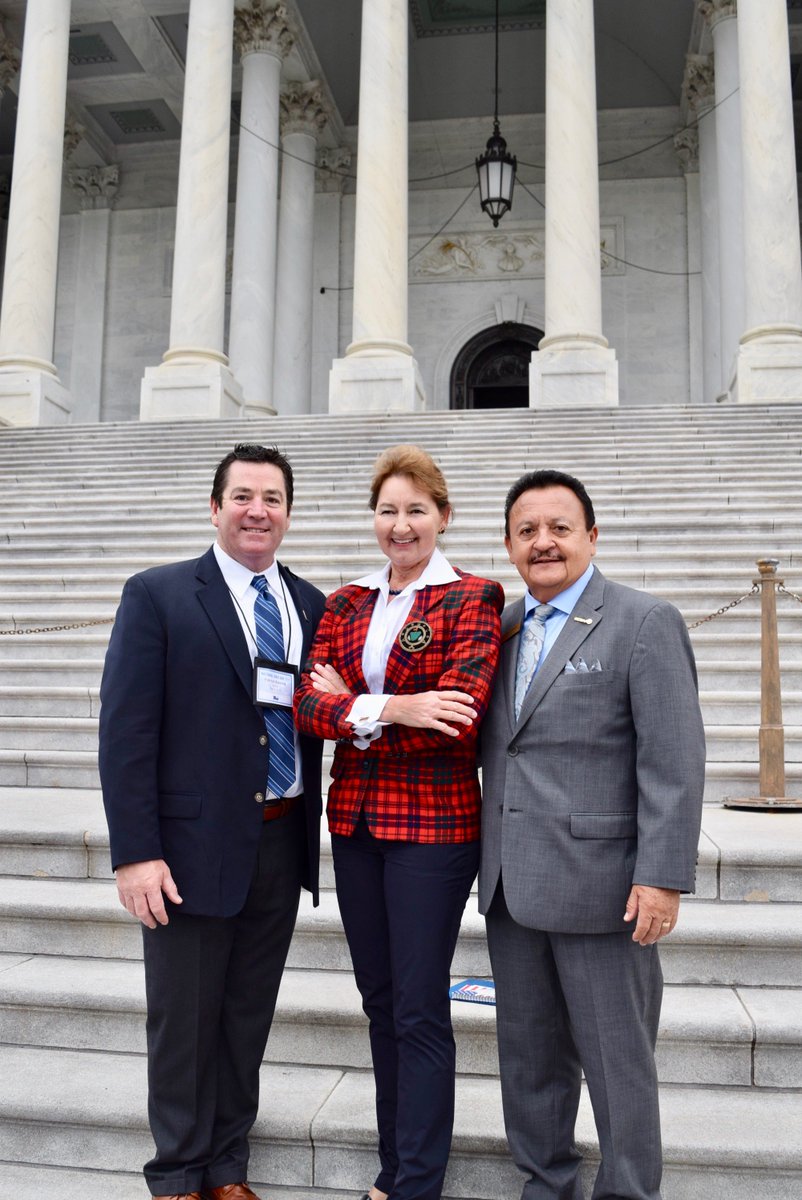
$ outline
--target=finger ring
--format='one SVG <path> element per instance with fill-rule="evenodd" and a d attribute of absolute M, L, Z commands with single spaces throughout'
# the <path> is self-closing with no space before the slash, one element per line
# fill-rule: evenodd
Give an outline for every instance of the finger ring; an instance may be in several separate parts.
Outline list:
<path fill-rule="evenodd" d="M 671 923 L 669 920 L 664 920 L 662 923 L 662 927 L 669 927 Z"/>

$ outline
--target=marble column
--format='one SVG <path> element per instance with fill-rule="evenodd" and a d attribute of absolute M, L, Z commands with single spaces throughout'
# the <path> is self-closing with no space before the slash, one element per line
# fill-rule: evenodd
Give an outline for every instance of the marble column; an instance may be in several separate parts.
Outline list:
<path fill-rule="evenodd" d="M 140 418 L 144 421 L 212 417 L 241 417 L 244 399 L 224 353 L 225 279 L 226 270 L 231 83 L 232 73 L 234 0 L 190 0 L 172 287 L 169 346 L 160 365 L 146 369 L 141 390 Z"/>
<path fill-rule="evenodd" d="M 760 4 L 741 2 L 738 18 L 744 177 L 745 331 L 741 337 L 738 358 L 736 399 L 740 402 L 802 401 L 802 276 L 793 111 L 789 65 L 790 57 L 788 19 L 785 0 L 760 0 Z"/>
<path fill-rule="evenodd" d="M 70 366 L 70 388 L 73 399 L 72 422 L 98 422 L 101 418 L 102 383 L 103 375 L 105 319 L 111 212 L 119 185 L 119 166 L 111 165 L 75 169 L 68 172 L 68 183 L 79 196 L 81 209 L 76 281 L 74 296 L 74 319 Z"/>
<path fill-rule="evenodd" d="M 274 414 L 276 410 L 271 393 L 272 384 L 276 291 L 277 217 L 279 145 L 280 78 L 283 60 L 292 48 L 294 38 L 285 5 L 252 0 L 249 7 L 235 10 L 234 41 L 242 61 L 242 87 L 229 339 L 230 365 L 244 393 L 246 417 Z"/>
<path fill-rule="evenodd" d="M 361 43 L 353 305 L 353 336 L 344 358 L 334 360 L 330 377 L 329 404 L 331 412 L 413 410 L 425 407 L 422 381 L 408 341 L 408 0 L 363 0 Z"/>
<path fill-rule="evenodd" d="M 328 384 L 332 361 L 337 357 L 340 340 L 340 319 L 344 293 L 340 289 L 342 264 L 341 256 L 343 196 L 345 188 L 352 177 L 352 150 L 345 146 L 321 149 L 318 154 L 315 201 L 315 237 L 312 296 L 314 337 L 312 357 L 311 408 L 312 413 L 326 413 L 329 405 Z"/>
<path fill-rule="evenodd" d="M 547 0 L 546 49 L 545 297 L 546 330 L 538 351 L 533 354 L 530 369 L 530 407 L 611 406 L 618 405 L 618 364 L 602 332 L 599 189 L 593 0 Z"/>
<path fill-rule="evenodd" d="M 705 403 L 713 403 L 722 392 L 720 294 L 721 277 L 718 215 L 719 209 L 714 69 L 712 56 L 689 56 L 686 66 L 684 88 L 691 112 L 695 115 L 698 146 L 701 259 L 701 308 L 703 399 Z"/>
<path fill-rule="evenodd" d="M 20 54 L 17 46 L 7 35 L 2 21 L 0 19 L 0 102 L 9 85 L 18 73 L 20 65 Z M 0 177 L 0 277 L 4 268 L 11 179 L 10 174 L 5 174 Z"/>
<path fill-rule="evenodd" d="M 698 137 L 697 128 L 693 126 L 679 130 L 674 139 L 674 146 L 684 175 L 686 196 L 687 290 L 687 321 L 689 337 L 688 378 L 688 396 L 691 404 L 700 404 L 703 399 L 703 366 L 701 252 L 701 216 Z"/>
<path fill-rule="evenodd" d="M 278 413 L 309 413 L 311 409 L 311 378 L 315 188 L 317 138 L 328 118 L 319 82 L 288 84 L 281 92 L 282 128 L 282 161 L 279 221 L 273 400 Z"/>
<path fill-rule="evenodd" d="M 67 0 L 29 0 L 27 5 L 17 119 L 0 326 L 0 422 L 23 425 L 66 423 L 70 417 L 71 400 L 67 389 L 61 384 L 53 361 L 58 254 L 70 9 Z"/>
<path fill-rule="evenodd" d="M 719 235 L 721 355 L 722 381 L 719 399 L 727 398 L 734 380 L 736 356 L 745 318 L 744 295 L 743 222 L 743 171 L 741 141 L 741 103 L 738 55 L 738 31 L 736 0 L 697 0 L 698 7 L 712 31 L 715 70 L 716 142 L 718 182 L 718 215 Z"/>

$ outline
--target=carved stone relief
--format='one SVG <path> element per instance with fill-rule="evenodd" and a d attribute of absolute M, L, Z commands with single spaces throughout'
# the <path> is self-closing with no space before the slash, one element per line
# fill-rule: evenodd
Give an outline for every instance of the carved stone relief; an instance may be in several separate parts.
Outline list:
<path fill-rule="evenodd" d="M 411 279 L 416 282 L 430 282 L 438 280 L 464 278 L 484 279 L 541 278 L 545 273 L 545 226 L 541 224 L 517 229 L 508 227 L 504 232 L 455 232 L 438 238 L 415 258 L 416 249 L 426 246 L 427 236 L 412 236 L 410 240 L 411 260 Z M 621 257 L 622 229 L 617 225 L 603 225 L 601 231 L 601 266 L 603 274 L 623 274 L 626 267 L 615 259 Z"/>

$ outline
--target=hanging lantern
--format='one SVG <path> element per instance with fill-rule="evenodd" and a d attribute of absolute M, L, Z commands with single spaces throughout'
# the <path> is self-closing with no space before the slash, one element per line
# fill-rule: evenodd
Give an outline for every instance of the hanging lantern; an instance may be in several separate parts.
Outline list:
<path fill-rule="evenodd" d="M 518 159 L 508 153 L 506 140 L 501 136 L 498 117 L 499 39 L 499 0 L 495 1 L 495 70 L 494 93 L 494 121 L 493 134 L 487 143 L 485 153 L 475 160 L 479 184 L 481 207 L 492 219 L 494 227 L 498 226 L 500 220 L 511 207 Z"/>
<path fill-rule="evenodd" d="M 517 159 L 508 153 L 506 140 L 501 136 L 497 117 L 494 121 L 494 133 L 488 141 L 485 153 L 475 160 L 478 175 L 481 207 L 492 219 L 494 227 L 498 226 L 500 219 L 511 209 L 517 165 Z"/>

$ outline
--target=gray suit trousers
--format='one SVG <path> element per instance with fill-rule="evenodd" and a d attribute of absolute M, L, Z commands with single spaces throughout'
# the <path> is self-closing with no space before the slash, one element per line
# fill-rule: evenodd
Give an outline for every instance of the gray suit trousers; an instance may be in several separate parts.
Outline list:
<path fill-rule="evenodd" d="M 499 1054 L 505 1125 L 513 1158 L 526 1177 L 521 1200 L 583 1200 L 579 1172 L 582 1158 L 575 1145 L 574 1130 L 584 1070 L 600 1142 L 601 1163 L 592 1194 L 593 1200 L 660 1200 L 661 1140 L 654 1050 L 662 996 L 662 975 L 656 946 L 642 947 L 632 941 L 630 931 L 595 934 L 554 933 L 528 928 L 511 919 L 500 884 L 487 915 L 487 936 L 496 989 Z"/>

